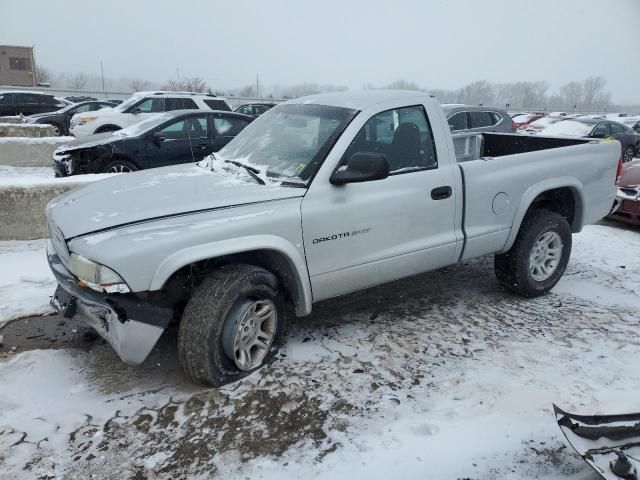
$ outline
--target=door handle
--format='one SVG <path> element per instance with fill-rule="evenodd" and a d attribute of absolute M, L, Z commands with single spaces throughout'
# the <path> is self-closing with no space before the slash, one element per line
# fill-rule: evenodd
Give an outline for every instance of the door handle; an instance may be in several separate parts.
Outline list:
<path fill-rule="evenodd" d="M 450 197 L 452 193 L 452 188 L 449 186 L 440 186 L 442 187 L 437 187 L 431 190 L 431 198 L 434 200 L 442 200 Z"/>
<path fill-rule="evenodd" d="M 207 148 L 207 144 L 196 144 L 195 147 L 199 149 L 203 150 Z"/>

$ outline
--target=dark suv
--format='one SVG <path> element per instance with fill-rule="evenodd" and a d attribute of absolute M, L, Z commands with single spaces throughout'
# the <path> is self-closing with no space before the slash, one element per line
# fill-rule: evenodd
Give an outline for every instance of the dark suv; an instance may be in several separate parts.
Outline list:
<path fill-rule="evenodd" d="M 442 104 L 444 110 L 452 133 L 502 132 L 505 133 L 511 133 L 515 131 L 515 125 L 512 121 L 511 117 L 503 110 L 492 107 L 476 106 L 453 104 Z"/>
<path fill-rule="evenodd" d="M 48 94 L 38 92 L 22 91 L 0 91 L 0 116 L 30 115 L 35 114 L 55 111 L 65 107 L 72 103 Z"/>

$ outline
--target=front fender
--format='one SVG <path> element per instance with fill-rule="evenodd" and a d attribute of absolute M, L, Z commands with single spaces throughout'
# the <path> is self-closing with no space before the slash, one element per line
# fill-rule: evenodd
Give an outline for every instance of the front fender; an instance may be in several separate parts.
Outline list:
<path fill-rule="evenodd" d="M 514 218 L 509 236 L 505 245 L 501 253 L 508 251 L 514 243 L 525 216 L 531 205 L 537 196 L 547 191 L 559 188 L 570 188 L 573 193 L 575 201 L 575 212 L 573 224 L 571 226 L 573 232 L 579 232 L 582 228 L 584 221 L 584 207 L 583 184 L 576 177 L 559 177 L 542 181 L 531 186 L 522 196 Z"/>
<path fill-rule="evenodd" d="M 274 235 L 254 235 L 202 244 L 186 248 L 172 254 L 161 262 L 155 272 L 150 283 L 149 290 L 159 290 L 174 273 L 181 268 L 195 262 L 233 254 L 259 250 L 271 250 L 281 254 L 288 260 L 292 269 L 295 273 L 299 298 L 296 306 L 296 316 L 308 315 L 312 308 L 312 292 L 308 273 L 305 261 L 295 247 L 285 239 Z"/>

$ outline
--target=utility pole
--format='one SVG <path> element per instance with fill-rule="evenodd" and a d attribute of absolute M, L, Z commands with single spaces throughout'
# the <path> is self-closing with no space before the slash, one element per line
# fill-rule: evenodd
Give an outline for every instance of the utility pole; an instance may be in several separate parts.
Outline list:
<path fill-rule="evenodd" d="M 259 77 L 257 73 L 256 76 L 256 99 L 259 99 Z"/>
<path fill-rule="evenodd" d="M 106 98 L 106 94 L 105 90 L 104 77 L 103 63 L 101 59 L 100 63 L 101 67 L 101 79 L 103 95 L 105 96 L 105 100 Z"/>

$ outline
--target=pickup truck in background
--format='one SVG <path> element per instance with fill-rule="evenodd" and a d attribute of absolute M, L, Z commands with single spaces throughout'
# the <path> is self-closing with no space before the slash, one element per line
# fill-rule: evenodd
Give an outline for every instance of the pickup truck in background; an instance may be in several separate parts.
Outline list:
<path fill-rule="evenodd" d="M 82 315 L 113 347 L 123 361 L 133 365 L 142 363 L 170 321 L 179 321 L 178 356 L 187 375 L 196 382 L 215 387 L 236 380 L 262 366 L 279 347 L 290 317 L 309 315 L 315 302 L 493 253 L 497 278 L 506 288 L 528 298 L 551 290 L 565 271 L 572 247 L 572 233 L 612 212 L 621 168 L 621 147 L 616 141 L 486 133 L 469 135 L 456 151 L 446 116 L 434 97 L 416 92 L 370 91 L 331 93 L 296 99 L 274 107 L 254 121 L 219 153 L 198 163 L 120 175 L 73 190 L 53 200 L 47 207 L 50 236 L 48 259 L 59 285 L 52 302 L 65 316 Z"/>

